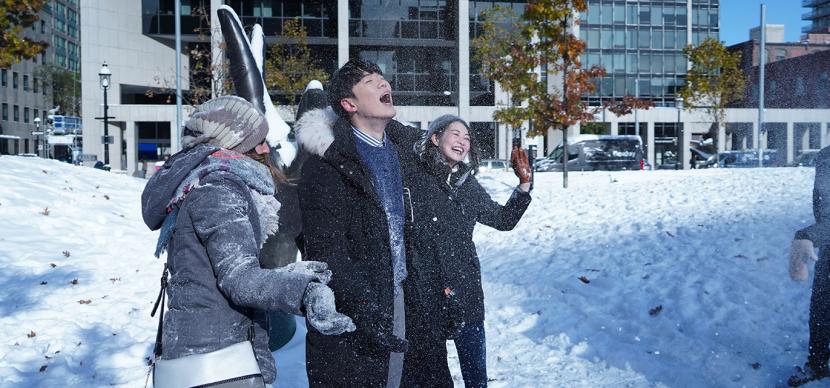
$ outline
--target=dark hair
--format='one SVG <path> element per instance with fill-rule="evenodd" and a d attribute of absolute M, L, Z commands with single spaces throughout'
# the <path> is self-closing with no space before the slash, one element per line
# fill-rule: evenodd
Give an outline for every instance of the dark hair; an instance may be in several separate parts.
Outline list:
<path fill-rule="evenodd" d="M 383 76 L 383 74 L 378 65 L 370 61 L 363 60 L 358 58 L 354 58 L 350 60 L 334 73 L 327 89 L 328 102 L 336 114 L 341 117 L 348 119 L 350 115 L 341 107 L 340 102 L 343 98 L 354 97 L 352 89 L 361 79 L 367 75 L 375 73 Z"/>
<path fill-rule="evenodd" d="M 430 122 L 428 129 L 424 134 L 419 142 L 415 144 L 415 151 L 418 155 L 420 160 L 424 162 L 436 165 L 441 164 L 446 164 L 445 159 L 436 145 L 432 143 L 431 139 L 434 134 L 440 139 L 443 134 L 452 123 L 458 122 L 462 124 L 468 131 L 470 139 L 470 149 L 468 155 L 469 163 L 465 163 L 475 175 L 480 164 L 480 156 L 473 132 L 466 121 L 455 115 L 448 114 L 441 116 Z"/>
<path fill-rule="evenodd" d="M 260 154 L 256 152 L 256 149 L 253 149 L 243 154 L 267 167 L 271 175 L 275 185 L 278 185 L 283 183 L 287 183 L 289 180 L 279 167 L 277 167 L 272 159 L 269 154 Z"/>

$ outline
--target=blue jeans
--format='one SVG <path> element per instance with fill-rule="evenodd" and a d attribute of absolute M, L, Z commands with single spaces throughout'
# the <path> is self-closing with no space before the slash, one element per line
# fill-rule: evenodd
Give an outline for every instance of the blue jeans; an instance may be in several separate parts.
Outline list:
<path fill-rule="evenodd" d="M 485 333 L 483 321 L 464 326 L 454 340 L 458 355 L 464 383 L 466 388 L 471 388 L 486 387 L 488 382 L 486 367 L 486 354 Z"/>

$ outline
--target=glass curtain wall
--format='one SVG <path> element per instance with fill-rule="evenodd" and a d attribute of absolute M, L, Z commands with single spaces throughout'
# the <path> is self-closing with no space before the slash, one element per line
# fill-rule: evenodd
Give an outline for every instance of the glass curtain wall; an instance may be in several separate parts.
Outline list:
<path fill-rule="evenodd" d="M 580 38 L 588 44 L 581 63 L 587 67 L 597 65 L 606 69 L 607 75 L 597 80 L 597 92 L 586 97 L 591 105 L 600 105 L 603 101 L 629 95 L 651 100 L 657 106 L 674 106 L 677 89 L 683 86 L 687 67 L 687 62 L 682 50 L 688 43 L 697 44 L 707 37 L 718 38 L 719 24 L 719 0 L 655 0 L 649 2 L 613 0 L 589 0 L 588 11 L 580 14 Z M 689 21 L 687 1 L 692 1 L 691 27 Z M 692 30 L 692 41 L 688 42 L 688 28 Z"/>
<path fill-rule="evenodd" d="M 395 105 L 455 106 L 457 98 L 457 0 L 365 0 L 349 2 L 349 24 L 350 56 L 370 60 L 377 63 L 392 86 Z"/>
<path fill-rule="evenodd" d="M 481 65 L 473 60 L 474 56 L 474 49 L 472 46 L 472 40 L 481 35 L 486 16 L 485 12 L 496 6 L 504 8 L 510 8 L 516 16 L 521 16 L 524 12 L 527 1 L 469 1 L 469 38 L 471 42 L 470 53 L 470 106 L 495 106 L 494 87 L 494 83 L 485 77 L 481 72 Z"/>

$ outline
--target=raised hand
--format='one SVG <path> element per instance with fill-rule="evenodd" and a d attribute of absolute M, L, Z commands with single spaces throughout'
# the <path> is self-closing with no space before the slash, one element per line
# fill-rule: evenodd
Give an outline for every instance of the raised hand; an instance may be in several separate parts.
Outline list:
<path fill-rule="evenodd" d="M 520 184 L 528 183 L 532 181 L 531 171 L 530 164 L 529 166 L 528 156 L 525 150 L 519 147 L 514 147 L 511 154 L 511 161 L 512 167 L 516 175 L 520 180 Z"/>

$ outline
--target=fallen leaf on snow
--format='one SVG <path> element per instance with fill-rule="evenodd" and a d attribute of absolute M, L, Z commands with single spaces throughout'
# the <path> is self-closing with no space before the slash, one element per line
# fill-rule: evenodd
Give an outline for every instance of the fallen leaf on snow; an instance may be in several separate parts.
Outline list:
<path fill-rule="evenodd" d="M 651 316 L 655 316 L 659 314 L 662 311 L 663 307 L 662 305 L 659 305 L 649 310 L 649 315 Z"/>
<path fill-rule="evenodd" d="M 43 365 L 39 368 L 39 372 L 44 372 L 48 367 L 48 365 Z"/>
<path fill-rule="evenodd" d="M 63 251 L 62 254 L 67 258 L 71 256 L 71 253 L 67 250 L 65 251 Z"/>
<path fill-rule="evenodd" d="M 578 279 L 582 282 L 586 284 L 590 283 L 590 281 L 587 277 L 583 276 L 580 276 Z"/>
<path fill-rule="evenodd" d="M 79 300 L 78 303 L 81 304 L 91 304 L 92 301 L 88 299 L 89 300 Z"/>
<path fill-rule="evenodd" d="M 79 282 L 77 278 L 69 282 L 70 284 L 75 285 L 79 284 Z"/>
<path fill-rule="evenodd" d="M 28 338 L 32 338 L 36 336 L 37 334 L 33 330 L 29 332 L 27 335 Z"/>

